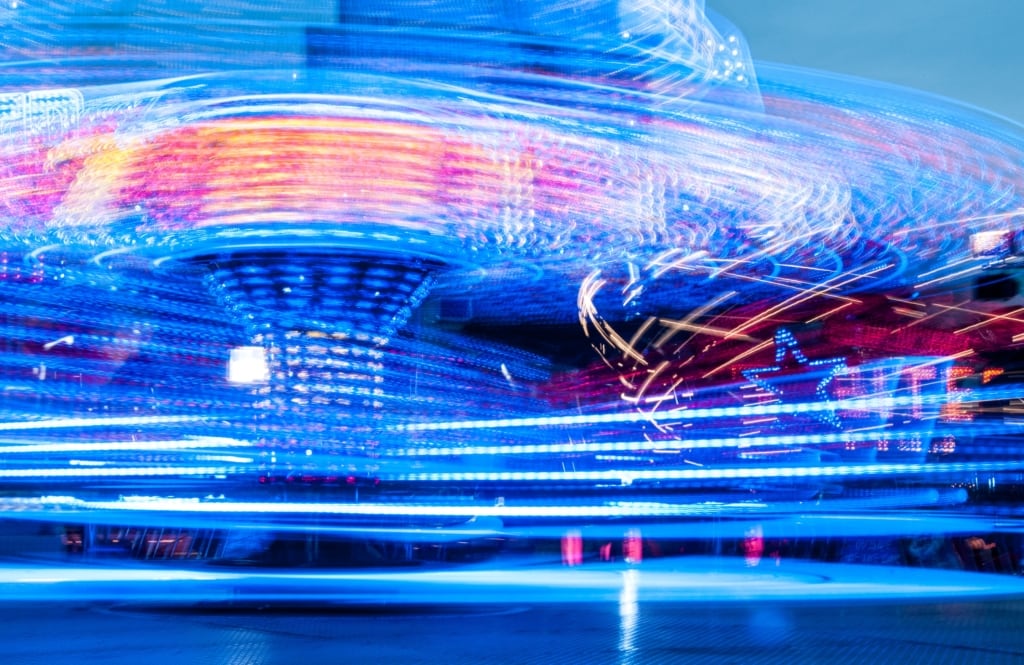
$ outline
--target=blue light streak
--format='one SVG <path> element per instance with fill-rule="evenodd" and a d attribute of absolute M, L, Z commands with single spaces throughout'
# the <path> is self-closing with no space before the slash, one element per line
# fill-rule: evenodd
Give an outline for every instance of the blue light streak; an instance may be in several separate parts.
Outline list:
<path fill-rule="evenodd" d="M 552 444 L 514 444 L 441 448 L 415 448 L 390 450 L 386 456 L 403 457 L 439 457 L 485 455 L 533 455 L 587 453 L 622 451 L 663 451 L 667 453 L 690 450 L 734 448 L 738 449 L 774 447 L 826 446 L 830 444 L 868 443 L 894 438 L 893 434 L 883 427 L 870 431 L 852 432 L 753 436 L 747 437 L 688 438 L 679 440 L 664 440 L 654 441 L 642 439 L 608 442 L 579 442 Z M 971 425 L 970 431 L 976 435 L 1018 434 L 1019 428 L 1003 424 L 987 425 Z M 934 428 L 931 432 L 932 436 L 955 435 L 964 433 L 963 427 Z M 983 444 L 981 450 L 993 447 Z"/>
<path fill-rule="evenodd" d="M 491 472 L 410 473 L 398 475 L 398 479 L 434 482 L 540 482 L 545 483 L 562 481 L 608 483 L 628 485 L 638 481 L 692 481 L 795 478 L 843 478 L 921 475 L 953 476 L 967 472 L 998 472 L 1024 468 L 1024 461 L 1004 461 L 1000 462 L 969 462 L 957 463 L 834 465 L 777 467 L 768 465 L 735 468 L 635 469 L 596 471 Z"/>
<path fill-rule="evenodd" d="M 560 567 L 532 565 L 525 568 L 498 568 L 437 572 L 314 572 L 298 574 L 275 572 L 221 572 L 169 569 L 156 574 L 151 570 L 63 566 L 50 569 L 8 567 L 1 570 L 0 586 L 5 600 L 64 601 L 150 601 L 172 605 L 196 603 L 336 603 L 340 605 L 466 603 L 615 602 L 624 590 L 624 569 L 615 565 L 602 570 L 579 569 L 570 574 Z M 634 571 L 630 587 L 638 602 L 705 602 L 710 596 L 723 603 L 799 599 L 863 600 L 876 599 L 1011 598 L 1023 591 L 1021 582 L 1013 578 L 972 575 L 964 572 L 853 566 L 801 564 L 769 577 L 699 558 L 680 566 L 654 566 Z M 400 596 L 392 592 L 395 584 L 403 588 Z"/>
<path fill-rule="evenodd" d="M 807 402 L 756 404 L 734 407 L 702 408 L 672 408 L 659 411 L 613 413 L 465 421 L 437 422 L 395 425 L 397 431 L 473 430 L 478 429 L 554 427 L 561 426 L 653 422 L 673 420 L 699 420 L 719 418 L 735 418 L 792 413 L 816 413 L 840 410 L 878 412 L 914 405 L 940 405 L 948 403 L 949 397 L 943 394 L 931 395 L 883 396 L 824 402 L 819 401 Z M 995 389 L 982 389 L 972 394 L 972 401 L 995 401 L 1019 398 L 1024 392 L 1024 388 L 1018 387 Z"/>
<path fill-rule="evenodd" d="M 132 452 L 223 448 L 250 448 L 253 443 L 225 438 L 209 437 L 198 437 L 193 439 L 177 440 L 66 443 L 51 442 L 47 443 L 37 443 L 29 440 L 11 445 L 11 441 L 1 442 L 9 445 L 0 445 L 0 455 L 18 455 L 25 454 L 82 452 L 102 454 L 112 452 Z M 169 421 L 158 421 L 146 420 L 144 424 L 161 424 Z"/>
<path fill-rule="evenodd" d="M 63 418 L 17 422 L 0 422 L 0 431 L 20 431 L 95 428 L 107 428 L 123 426 L 163 425 L 170 424 L 203 422 L 209 418 L 205 416 L 195 415 L 180 415 L 176 416 L 136 416 L 92 418 Z"/>

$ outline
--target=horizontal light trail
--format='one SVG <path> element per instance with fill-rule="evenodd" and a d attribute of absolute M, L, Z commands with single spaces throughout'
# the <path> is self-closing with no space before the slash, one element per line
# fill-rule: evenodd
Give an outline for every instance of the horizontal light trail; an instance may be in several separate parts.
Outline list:
<path fill-rule="evenodd" d="M 387 468 L 380 470 L 378 478 L 396 482 L 443 483 L 447 482 L 466 483 L 588 483 L 626 485 L 636 482 L 706 483 L 745 480 L 884 477 L 889 476 L 936 476 L 983 472 L 1015 471 L 1024 469 L 1024 460 L 950 462 L 795 465 L 788 466 L 755 464 L 725 467 L 688 465 L 683 468 L 618 468 L 584 471 L 499 471 L 489 470 L 388 472 Z M 0 469 L 0 477 L 12 480 L 69 480 L 115 478 L 174 477 L 179 476 L 224 477 L 255 473 L 251 465 L 229 466 L 120 466 L 116 467 L 74 466 L 67 468 L 36 468 Z M 295 473 L 299 476 L 304 472 L 300 470 Z"/>
<path fill-rule="evenodd" d="M 342 572 L 332 571 L 304 571 L 300 572 L 199 570 L 167 566 L 158 572 L 148 568 L 67 566 L 30 567 L 18 565 L 0 567 L 0 598 L 6 601 L 25 600 L 36 602 L 98 601 L 149 602 L 171 606 L 202 602 L 206 605 L 244 606 L 248 603 L 329 603 L 361 605 L 433 605 L 451 603 L 475 604 L 613 602 L 625 593 L 637 602 L 732 602 L 773 601 L 986 598 L 1012 598 L 1024 594 L 1024 581 L 1010 576 L 938 570 L 788 561 L 784 570 L 765 571 L 748 568 L 742 558 L 687 557 L 680 559 L 649 560 L 638 566 L 596 563 L 569 569 L 549 561 L 530 559 L 504 561 L 460 570 L 431 569 Z"/>
<path fill-rule="evenodd" d="M 22 468 L 18 469 L 0 468 L 0 479 L 22 479 L 37 480 L 52 479 L 120 478 L 156 477 L 165 476 L 225 476 L 235 474 L 245 470 L 245 467 L 237 466 L 137 466 L 99 467 L 43 468 Z"/>
<path fill-rule="evenodd" d="M 588 471 L 476 472 L 423 473 L 400 474 L 393 480 L 428 482 L 578 482 L 611 483 L 629 485 L 636 481 L 714 481 L 801 478 L 845 478 L 880 477 L 894 475 L 934 476 L 948 474 L 952 475 L 973 472 L 998 472 L 1024 469 L 1024 460 L 990 462 L 856 464 L 807 466 L 777 466 L 721 467 L 657 469 L 631 469 Z"/>
<path fill-rule="evenodd" d="M 760 515 L 773 520 L 797 515 L 856 514 L 869 510 L 889 510 L 919 506 L 935 507 L 957 505 L 967 499 L 964 491 L 911 490 L 859 498 L 837 498 L 805 504 L 795 502 L 754 500 L 733 502 L 717 500 L 677 501 L 631 500 L 592 502 L 582 499 L 575 502 L 481 503 L 362 503 L 233 501 L 192 498 L 171 499 L 156 497 L 102 501 L 65 496 L 1 499 L 0 508 L 11 519 L 68 519 L 70 513 L 80 520 L 118 522 L 144 519 L 149 523 L 169 526 L 186 524 L 202 527 L 274 528 L 275 519 L 301 517 L 359 517 L 460 519 L 468 521 L 457 525 L 437 525 L 430 530 L 417 529 L 411 532 L 419 535 L 445 533 L 506 533 L 506 527 L 502 520 L 519 519 L 575 520 L 581 519 L 660 518 L 698 518 L 702 517 Z M 317 524 L 331 532 L 396 537 L 409 533 L 408 525 L 363 524 L 348 530 L 329 524 Z M 514 534 L 529 535 L 522 527 L 509 527 Z"/>
<path fill-rule="evenodd" d="M 177 514 L 298 516 L 426 517 L 471 519 L 484 517 L 493 518 L 598 518 L 649 516 L 674 517 L 715 514 L 725 508 L 744 511 L 764 510 L 764 504 L 752 503 L 721 504 L 717 502 L 676 504 L 652 502 L 619 502 L 583 505 L 503 505 L 472 503 L 457 504 L 375 503 L 349 503 L 202 501 L 198 499 L 172 499 L 152 498 L 136 501 L 97 501 L 77 499 L 73 497 L 42 497 L 38 499 L 0 500 L 0 504 L 19 508 L 60 509 L 109 512 L 116 514 L 146 513 L 150 515 Z"/>
<path fill-rule="evenodd" d="M 165 416 L 122 416 L 95 418 L 61 418 L 15 422 L 0 422 L 0 431 L 19 431 L 73 429 L 130 426 L 165 425 L 183 423 L 197 423 L 209 420 L 212 416 L 186 415 L 169 415 Z"/>
<path fill-rule="evenodd" d="M 224 437 L 198 437 L 176 440 L 152 441 L 125 441 L 113 442 L 95 441 L 68 443 L 31 443 L 27 442 L 15 445 L 0 445 L 0 455 L 27 455 L 47 453 L 79 452 L 101 454 L 109 452 L 137 452 L 202 449 L 237 448 L 253 447 L 253 443 Z"/>
<path fill-rule="evenodd" d="M 884 396 L 828 401 L 801 402 L 709 408 L 678 408 L 658 411 L 537 417 L 433 422 L 394 425 L 393 430 L 409 432 L 563 426 L 696 420 L 786 414 L 808 414 L 837 411 L 886 412 L 898 407 L 930 405 L 959 404 L 966 402 L 1008 400 L 1024 396 L 1024 385 L 1004 388 L 978 390 L 959 400 L 952 400 L 948 394 Z"/>
<path fill-rule="evenodd" d="M 631 441 L 599 442 L 581 442 L 538 444 L 533 443 L 454 447 L 395 448 L 385 452 L 385 457 L 441 457 L 487 455 L 533 455 L 628 451 L 674 452 L 687 450 L 735 448 L 740 449 L 780 446 L 793 447 L 869 443 L 885 441 L 895 446 L 901 439 L 916 436 L 936 438 L 947 435 L 962 435 L 969 432 L 975 438 L 998 434 L 1021 434 L 1021 427 L 1009 425 L 987 425 L 971 423 L 970 428 L 920 425 L 914 428 L 895 429 L 882 426 L 865 431 L 851 431 L 802 434 L 787 434 L 741 437 L 736 436 L 663 440 L 640 439 Z"/>
<path fill-rule="evenodd" d="M 967 498 L 961 490 L 911 490 L 879 496 L 806 500 L 770 500 L 673 502 L 669 501 L 614 501 L 606 503 L 554 503 L 513 505 L 425 504 L 408 503 L 414 510 L 400 514 L 401 506 L 376 504 L 254 503 L 254 512 L 232 502 L 187 499 L 171 500 L 152 497 L 137 501 L 97 502 L 68 496 L 0 500 L 4 519 L 107 525 L 147 523 L 151 528 L 222 529 L 258 532 L 312 533 L 362 540 L 431 543 L 462 539 L 513 538 L 559 539 L 567 529 L 578 530 L 584 538 L 620 538 L 630 528 L 640 529 L 646 539 L 703 539 L 742 538 L 750 527 L 761 526 L 767 537 L 904 537 L 949 534 L 1002 533 L 1021 529 L 1019 524 L 1008 525 L 1006 515 L 951 512 Z"/>

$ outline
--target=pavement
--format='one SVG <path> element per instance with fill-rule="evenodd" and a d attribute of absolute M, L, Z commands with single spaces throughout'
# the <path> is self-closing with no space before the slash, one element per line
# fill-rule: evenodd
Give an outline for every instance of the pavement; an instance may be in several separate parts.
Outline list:
<path fill-rule="evenodd" d="M 0 570 L 0 636 L 6 637 L 2 661 L 5 665 L 80 663 L 272 663 L 360 661 L 383 663 L 828 663 L 895 662 L 1000 664 L 1024 662 L 1024 578 L 1009 575 L 790 560 L 749 566 L 743 558 L 689 557 L 645 561 L 637 565 L 589 561 L 575 568 L 531 556 L 470 566 L 375 570 L 238 569 L 51 557 L 8 561 Z"/>

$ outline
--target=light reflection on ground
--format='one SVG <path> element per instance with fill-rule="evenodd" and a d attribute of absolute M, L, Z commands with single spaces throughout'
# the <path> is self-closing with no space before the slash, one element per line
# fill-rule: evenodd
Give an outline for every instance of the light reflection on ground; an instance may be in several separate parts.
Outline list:
<path fill-rule="evenodd" d="M 609 563 L 572 568 L 535 560 L 509 562 L 517 565 L 481 565 L 445 569 L 332 571 L 220 570 L 210 567 L 47 565 L 8 565 L 0 570 L 0 597 L 5 601 L 122 601 L 177 605 L 199 603 L 206 605 L 268 603 L 357 605 L 430 605 L 488 603 L 557 603 L 598 601 L 661 602 L 721 602 L 780 601 L 985 598 L 1024 597 L 1024 577 L 957 571 L 801 561 L 763 562 L 757 567 L 747 567 L 742 559 L 691 557 L 647 562 L 635 567 Z"/>

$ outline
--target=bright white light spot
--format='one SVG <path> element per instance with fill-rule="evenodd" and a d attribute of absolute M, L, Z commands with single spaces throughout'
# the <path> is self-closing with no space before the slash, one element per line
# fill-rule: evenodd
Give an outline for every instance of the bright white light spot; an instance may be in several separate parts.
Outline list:
<path fill-rule="evenodd" d="M 231 349 L 228 367 L 228 381 L 237 384 L 252 384 L 265 383 L 269 380 L 270 374 L 264 347 L 254 346 L 243 346 Z"/>
<path fill-rule="evenodd" d="M 66 344 L 68 346 L 72 346 L 75 341 L 75 337 L 72 335 L 67 335 L 46 343 L 42 346 L 44 350 L 48 351 L 57 346 L 62 344 Z"/>
<path fill-rule="evenodd" d="M 500 368 L 501 372 L 503 376 L 510 385 L 515 386 L 515 382 L 510 372 L 505 363 L 501 363 Z"/>

